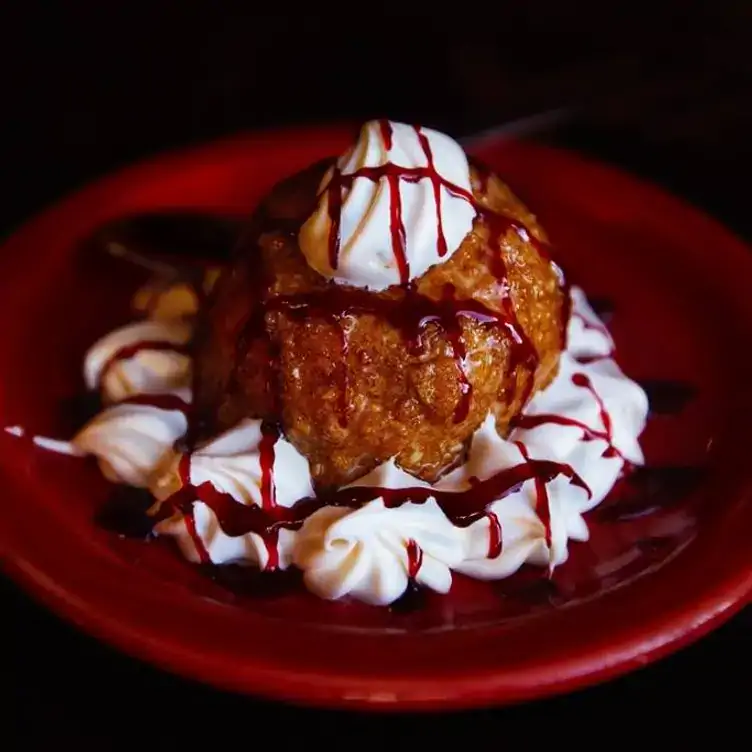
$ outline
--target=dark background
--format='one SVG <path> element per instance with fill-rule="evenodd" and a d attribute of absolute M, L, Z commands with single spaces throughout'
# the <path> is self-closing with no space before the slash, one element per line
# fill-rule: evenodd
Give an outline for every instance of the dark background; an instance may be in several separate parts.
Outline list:
<path fill-rule="evenodd" d="M 752 214 L 749 210 L 752 118 L 752 4 L 747 0 L 624 3 L 500 2 L 492 12 L 481 5 L 425 5 L 421 12 L 397 14 L 378 4 L 349 5 L 339 12 L 325 5 L 315 14 L 268 14 L 226 4 L 190 3 L 50 2 L 6 3 L 0 13 L 0 236 L 37 210 L 93 178 L 145 155 L 242 130 L 288 123 L 384 116 L 438 127 L 457 137 L 532 114 L 565 107 L 568 116 L 531 137 L 591 153 L 657 181 L 716 215 L 748 240 L 752 235 Z M 564 738 L 609 743 L 599 725 L 620 736 L 626 728 L 641 731 L 648 718 L 670 735 L 710 723 L 721 736 L 748 727 L 741 704 L 749 695 L 752 617 L 749 610 L 699 644 L 632 676 L 567 697 L 512 709 L 428 718 L 385 719 L 287 709 L 220 694 L 180 681 L 110 651 L 39 609 L 11 584 L 0 579 L 0 726 L 3 750 L 72 743 L 84 748 L 196 746 L 203 731 L 214 746 L 228 735 L 259 746 L 259 728 L 274 734 L 291 727 L 295 744 L 329 740 L 342 744 L 373 742 L 424 744 L 428 733 L 497 745 L 531 730 L 543 743 Z M 655 741 L 653 730 L 642 732 L 644 742 Z"/>

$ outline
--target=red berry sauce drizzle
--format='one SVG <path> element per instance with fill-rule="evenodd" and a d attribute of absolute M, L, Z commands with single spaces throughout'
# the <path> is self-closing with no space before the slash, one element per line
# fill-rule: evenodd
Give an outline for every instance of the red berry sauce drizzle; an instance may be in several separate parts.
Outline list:
<path fill-rule="evenodd" d="M 416 542 L 416 540 L 409 540 L 406 548 L 408 564 L 408 577 L 412 580 L 416 579 L 423 563 L 423 551 Z"/>
<path fill-rule="evenodd" d="M 542 244 L 536 241 L 524 225 L 479 203 L 471 192 L 446 180 L 437 172 L 428 138 L 418 125 L 414 127 L 426 159 L 425 167 L 405 167 L 388 162 L 378 167 L 363 167 L 350 174 L 343 174 L 335 165 L 330 181 L 324 189 L 327 199 L 330 228 L 328 241 L 330 267 L 338 269 L 341 242 L 340 229 L 343 196 L 358 178 L 374 181 L 387 180 L 390 199 L 390 227 L 392 250 L 400 275 L 401 285 L 399 297 L 385 297 L 363 290 L 331 284 L 325 291 L 293 296 L 277 296 L 265 302 L 266 308 L 304 317 L 318 316 L 337 324 L 349 315 L 373 313 L 385 319 L 402 333 L 412 352 L 420 351 L 424 329 L 431 323 L 443 330 L 451 347 L 460 380 L 460 396 L 454 412 L 454 422 L 462 422 L 469 414 L 473 390 L 465 369 L 466 352 L 462 334 L 462 319 L 471 319 L 508 331 L 511 346 L 510 373 L 523 366 L 529 373 L 522 396 L 524 404 L 531 394 L 539 358 L 536 350 L 517 319 L 512 301 L 506 266 L 500 252 L 490 252 L 489 267 L 499 286 L 501 311 L 496 311 L 473 299 L 459 300 L 452 285 L 446 286 L 439 301 L 422 296 L 410 281 L 410 271 L 406 251 L 406 239 L 401 210 L 400 181 L 414 183 L 428 179 L 432 185 L 436 211 L 438 255 L 443 258 L 448 251 L 441 215 L 441 190 L 470 203 L 489 230 L 489 247 L 495 250 L 508 230 L 514 230 L 525 240 L 533 243 L 542 253 Z M 347 396 L 346 367 L 340 386 L 341 409 L 340 422 L 346 426 Z M 380 130 L 387 152 L 392 147 L 392 128 L 389 121 L 381 120 Z M 347 358 L 347 340 L 342 333 L 342 362 Z M 564 304 L 562 330 L 566 331 L 569 310 Z M 565 289 L 564 300 L 569 301 Z"/>
<path fill-rule="evenodd" d="M 194 544 L 200 563 L 209 564 L 211 559 L 196 529 L 193 509 L 195 502 L 200 501 L 216 513 L 222 531 L 231 536 L 241 536 L 253 531 L 260 535 L 267 551 L 267 559 L 264 569 L 269 572 L 277 570 L 279 566 L 278 543 L 278 532 L 281 527 L 268 523 L 262 526 L 256 519 L 274 520 L 277 516 L 276 489 L 273 471 L 276 444 L 280 433 L 275 425 L 264 423 L 262 427 L 262 437 L 259 448 L 261 476 L 261 506 L 247 506 L 237 501 L 230 495 L 222 492 L 209 482 L 196 485 L 191 481 L 191 453 L 187 452 L 180 457 L 178 471 L 181 487 L 161 505 L 161 511 L 154 520 L 164 519 L 177 511 L 182 513 L 186 529 Z M 253 522 L 248 522 L 240 510 L 254 510 Z"/>
<path fill-rule="evenodd" d="M 594 331 L 610 339 L 609 333 L 604 324 L 592 321 L 579 312 L 573 312 L 569 315 L 581 322 L 584 330 Z M 613 346 L 607 353 L 598 355 L 586 356 L 581 356 L 577 358 L 578 362 L 584 365 L 596 362 L 615 358 L 617 354 Z"/>
<path fill-rule="evenodd" d="M 576 386 L 588 390 L 592 395 L 598 406 L 600 421 L 603 427 L 602 429 L 594 429 L 575 419 L 556 414 L 535 414 L 531 415 L 519 414 L 512 422 L 513 427 L 525 429 L 531 429 L 548 424 L 580 428 L 582 432 L 581 441 L 603 440 L 608 445 L 601 456 L 608 458 L 619 457 L 629 464 L 613 443 L 611 418 L 600 395 L 594 388 L 590 379 L 586 374 L 577 372 L 572 377 L 572 383 Z M 521 451 L 525 454 L 523 447 L 518 443 Z"/>
<path fill-rule="evenodd" d="M 501 555 L 503 548 L 503 533 L 498 516 L 493 511 L 487 511 L 486 515 L 489 521 L 489 534 L 488 559 L 496 559 Z"/>
<path fill-rule="evenodd" d="M 536 500 L 535 511 L 544 526 L 545 534 L 545 541 L 547 546 L 551 547 L 551 516 L 549 500 L 546 485 L 546 479 L 536 476 L 534 480 Z M 530 459 L 526 446 L 520 441 L 516 441 L 515 444 L 526 462 L 529 463 Z"/>
<path fill-rule="evenodd" d="M 180 513 L 202 564 L 210 564 L 210 558 L 196 529 L 193 513 L 195 502 L 201 501 L 214 512 L 223 531 L 232 537 L 252 533 L 259 535 L 268 553 L 265 572 L 275 572 L 279 564 L 277 543 L 280 529 L 297 530 L 312 513 L 327 505 L 356 508 L 381 497 L 389 509 L 408 502 L 424 503 L 432 496 L 451 522 L 459 527 L 467 526 L 484 517 L 489 520 L 489 559 L 500 556 L 503 549 L 503 531 L 498 517 L 487 509 L 490 504 L 518 490 L 525 481 L 535 482 L 536 511 L 546 528 L 546 539 L 550 544 L 551 532 L 546 484 L 561 474 L 589 494 L 588 485 L 567 465 L 545 460 L 531 460 L 524 445 L 518 444 L 525 462 L 482 481 L 474 480 L 466 492 L 443 492 L 421 488 L 399 489 L 356 487 L 302 500 L 288 508 L 276 506 L 273 469 L 276 443 L 280 435 L 275 425 L 263 424 L 260 449 L 262 506 L 245 506 L 207 482 L 196 486 L 190 482 L 190 453 L 185 454 L 179 466 L 182 488 L 162 504 L 156 516 L 147 516 L 146 511 L 154 501 L 136 489 L 118 488 L 98 517 L 99 524 L 123 535 L 142 537 L 148 535 L 156 522 Z M 616 523 L 656 512 L 688 495 L 702 478 L 702 468 L 665 467 L 651 468 L 633 468 L 627 479 L 628 486 L 614 503 L 604 503 L 594 513 L 599 522 Z M 516 425 L 529 428 L 548 422 L 582 428 L 582 441 L 600 439 L 608 443 L 603 456 L 620 456 L 611 439 L 611 419 L 586 374 L 578 373 L 572 377 L 577 386 L 591 391 L 598 404 L 602 429 L 594 429 L 559 415 L 519 416 Z M 411 611 L 422 604 L 422 594 L 415 581 L 423 561 L 423 553 L 415 541 L 410 541 L 407 550 L 407 564 L 410 584 L 403 599 L 393 606 L 396 611 Z M 134 395 L 123 403 L 147 405 L 163 410 L 179 410 L 190 416 L 190 406 L 176 395 Z M 687 394 L 686 386 L 680 382 L 653 381 L 653 390 L 663 394 L 664 413 L 672 412 L 671 403 L 677 411 L 685 402 L 670 395 Z M 519 587 L 509 591 L 520 601 L 539 596 L 551 601 L 554 583 L 542 590 L 536 578 L 521 578 Z M 265 595 L 274 595 L 275 591 L 265 584 L 253 587 Z M 140 349 L 133 347 L 121 350 L 121 357 L 133 357 Z"/>
<path fill-rule="evenodd" d="M 98 378 L 98 389 L 101 390 L 106 377 L 113 367 L 119 363 L 133 358 L 143 352 L 170 352 L 182 354 L 190 353 L 189 346 L 170 342 L 165 340 L 143 340 L 125 346 L 119 349 L 109 357 L 101 369 Z M 164 410 L 176 410 L 184 413 L 189 420 L 190 416 L 190 405 L 179 396 L 171 394 L 136 394 L 119 401 L 113 405 L 128 404 L 149 406 Z"/>
<path fill-rule="evenodd" d="M 484 516 L 488 519 L 489 525 L 489 540 L 487 557 L 490 559 L 498 558 L 501 554 L 503 549 L 503 533 L 500 521 L 497 515 L 493 511 L 487 510 Z M 477 477 L 471 477 L 467 479 L 473 489 L 482 483 Z"/>
<path fill-rule="evenodd" d="M 516 442 L 525 462 L 483 481 L 474 481 L 467 492 L 444 492 L 420 488 L 395 489 L 379 488 L 359 488 L 343 489 L 320 497 L 304 499 L 288 509 L 276 505 L 273 471 L 275 446 L 280 434 L 277 427 L 263 423 L 260 450 L 262 503 L 260 507 L 243 505 L 206 482 L 196 487 L 190 480 L 190 452 L 184 455 L 179 466 L 182 488 L 164 503 L 161 512 L 155 519 L 164 519 L 177 511 L 183 514 L 186 529 L 193 541 L 201 563 L 211 562 L 196 529 L 193 514 L 194 502 L 201 501 L 214 512 L 224 533 L 233 536 L 255 533 L 263 540 L 268 553 L 265 571 L 275 571 L 279 565 L 277 544 L 279 529 L 297 530 L 313 512 L 327 505 L 355 508 L 381 497 L 387 507 L 394 508 L 408 502 L 423 503 L 433 497 L 453 524 L 463 527 L 485 517 L 489 520 L 489 558 L 496 558 L 502 554 L 502 528 L 497 516 L 486 508 L 493 502 L 517 490 L 527 479 L 535 482 L 536 511 L 545 527 L 547 545 L 551 540 L 550 513 L 546 484 L 559 475 L 569 478 L 572 483 L 590 493 L 586 483 L 566 464 L 531 459 L 524 444 Z M 607 444 L 603 457 L 622 457 L 612 442 L 612 420 L 601 398 L 585 373 L 575 373 L 572 378 L 574 385 L 590 391 L 597 404 L 602 429 L 594 429 L 578 421 L 559 415 L 520 415 L 515 422 L 516 427 L 531 428 L 549 423 L 581 428 L 583 441 L 602 440 Z M 682 490 L 686 483 L 687 473 L 680 468 L 638 469 L 635 474 L 636 484 L 650 491 L 651 509 L 656 507 L 656 478 Z M 137 395 L 125 401 L 131 404 L 144 404 L 162 409 L 188 411 L 188 405 L 175 395 Z M 415 541 L 410 540 L 407 549 L 408 574 L 412 581 L 418 576 L 424 554 Z M 630 519 L 640 514 L 640 507 L 632 498 L 623 511 L 610 505 L 603 519 Z M 140 351 L 136 346 L 121 350 L 121 357 L 131 357 Z M 666 392 L 672 392 L 670 382 L 656 382 Z M 143 525 L 131 525 L 132 530 L 143 531 Z M 383 314 L 388 315 L 392 308 L 387 306 Z M 147 349 L 154 343 L 145 343 Z M 414 594 L 412 585 L 408 594 Z"/>
<path fill-rule="evenodd" d="M 406 168 L 389 163 L 343 176 L 336 168 L 326 189 L 330 221 L 329 254 L 331 267 L 336 270 L 339 260 L 342 196 L 358 177 L 376 181 L 385 178 L 391 194 L 390 225 L 392 248 L 403 284 L 389 297 L 332 284 L 323 292 L 291 296 L 277 296 L 263 301 L 253 318 L 252 335 L 268 337 L 264 323 L 266 312 L 278 311 L 292 317 L 322 317 L 338 325 L 347 315 L 371 313 L 383 318 L 402 333 L 411 351 L 420 351 L 424 331 L 430 323 L 442 328 L 450 342 L 461 379 L 462 394 L 453 419 L 462 422 L 468 413 L 473 391 L 463 367 L 465 355 L 461 322 L 463 318 L 506 329 L 512 342 L 511 372 L 522 364 L 531 372 L 523 403 L 531 393 L 539 355 L 516 319 L 506 269 L 501 253 L 491 255 L 489 267 L 499 283 L 501 312 L 493 310 L 473 299 L 459 301 L 450 285 L 439 300 L 428 299 L 410 284 L 399 193 L 399 181 L 415 182 L 427 178 L 432 184 L 435 201 L 439 257 L 447 254 L 440 210 L 441 189 L 470 203 L 490 231 L 489 246 L 497 248 L 504 235 L 512 229 L 544 251 L 525 226 L 480 204 L 471 193 L 443 179 L 436 170 L 427 137 L 416 125 L 416 132 L 426 157 L 426 167 Z M 451 522 L 462 528 L 484 517 L 489 520 L 489 559 L 500 556 L 503 548 L 502 528 L 497 516 L 486 507 L 519 489 L 525 481 L 535 480 L 537 511 L 546 528 L 546 539 L 550 542 L 550 520 L 546 484 L 561 474 L 590 495 L 589 488 L 570 466 L 557 462 L 530 459 L 524 446 L 518 444 L 525 462 L 482 481 L 475 481 L 467 491 L 450 493 L 421 488 L 398 489 L 355 487 L 301 500 L 291 507 L 276 506 L 273 471 L 274 447 L 280 434 L 278 428 L 264 423 L 260 450 L 262 475 L 261 506 L 241 504 L 209 483 L 194 486 L 190 481 L 190 453 L 186 453 L 179 467 L 183 487 L 162 505 L 158 514 L 143 524 L 144 505 L 133 505 L 132 512 L 141 515 L 141 524 L 123 523 L 120 532 L 141 534 L 156 522 L 180 511 L 202 562 L 210 559 L 195 529 L 192 506 L 200 500 L 214 512 L 224 533 L 233 537 L 253 533 L 260 536 L 269 552 L 265 570 L 274 571 L 279 565 L 277 541 L 280 529 L 297 530 L 312 513 L 328 505 L 356 508 L 380 497 L 389 509 L 409 502 L 421 504 L 433 497 Z M 666 495 L 670 500 L 688 491 L 688 477 L 697 478 L 697 468 L 636 468 L 626 480 L 634 479 L 636 492 L 628 499 L 624 520 L 641 514 L 642 506 L 653 512 L 663 491 L 673 488 L 680 490 Z M 561 415 L 519 415 L 515 424 L 526 429 L 548 423 L 580 427 L 583 441 L 602 439 L 607 445 L 603 456 L 621 457 L 612 442 L 610 416 L 587 376 L 579 373 L 572 378 L 576 386 L 589 390 L 598 403 L 602 429 L 594 429 Z M 683 382 L 645 381 L 654 412 L 679 413 L 694 392 Z M 189 405 L 172 395 L 139 395 L 125 401 L 190 414 Z M 171 343 L 143 342 L 122 349 L 106 363 L 102 376 L 117 362 L 145 350 L 185 350 Z M 411 540 L 406 553 L 412 593 L 424 557 L 419 545 Z M 562 312 L 562 341 L 565 345 L 570 301 L 566 282 L 560 274 L 566 302 Z M 388 120 L 379 123 L 386 150 L 391 148 L 392 132 Z M 620 503 L 610 504 L 604 519 L 621 521 Z M 475 164 L 482 192 L 487 190 L 489 172 Z M 347 384 L 342 381 L 342 420 L 346 424 Z M 610 315 L 612 308 L 608 302 L 594 306 L 599 315 Z M 652 405 L 653 395 L 658 395 L 662 404 L 660 411 Z M 648 489 L 648 500 L 640 507 L 641 490 Z M 343 359 L 347 354 L 347 338 L 342 332 Z M 120 510 L 124 509 L 121 490 L 115 496 Z"/>
<path fill-rule="evenodd" d="M 264 422 L 260 445 L 261 483 L 261 507 L 245 506 L 207 482 L 195 487 L 190 478 L 191 455 L 189 451 L 181 457 L 178 470 L 182 488 L 162 504 L 162 513 L 155 519 L 164 519 L 176 511 L 183 513 L 186 529 L 194 544 L 201 563 L 210 563 L 210 558 L 196 530 L 193 512 L 195 501 L 201 501 L 213 511 L 225 533 L 234 537 L 254 532 L 263 540 L 268 553 L 266 571 L 275 571 L 278 566 L 278 531 L 282 528 L 297 530 L 311 514 L 326 505 L 356 508 L 381 496 L 387 507 L 394 508 L 408 502 L 423 503 L 433 496 L 451 522 L 462 528 L 484 517 L 489 520 L 489 558 L 500 557 L 502 550 L 502 531 L 498 517 L 486 509 L 491 503 L 515 491 L 527 480 L 535 481 L 536 510 L 546 529 L 546 541 L 550 544 L 550 514 L 546 484 L 559 475 L 569 478 L 571 483 L 591 493 L 584 481 L 566 464 L 540 460 L 531 460 L 523 444 L 517 443 L 525 462 L 513 468 L 505 470 L 484 481 L 475 480 L 466 492 L 442 492 L 431 489 L 415 488 L 402 489 L 360 488 L 343 489 L 320 497 L 302 500 L 290 508 L 277 507 L 273 470 L 276 444 L 281 432 L 274 426 Z M 585 374 L 577 373 L 572 377 L 575 384 L 590 391 L 598 404 L 603 430 L 592 429 L 576 421 L 557 415 L 520 416 L 515 425 L 530 428 L 547 423 L 575 426 L 583 430 L 583 440 L 603 439 L 608 444 L 603 456 L 620 456 L 611 441 L 611 419 L 600 397 Z M 179 410 L 189 416 L 189 405 L 175 395 L 136 395 L 127 399 L 123 403 L 146 405 L 165 410 Z M 412 540 L 408 546 L 408 567 L 411 579 L 418 575 L 422 561 L 422 551 Z M 153 349 L 154 342 L 143 342 L 143 348 L 133 345 L 118 351 L 121 359 L 131 358 L 143 349 Z M 132 529 L 142 529 L 141 525 L 132 525 Z M 114 357 L 108 362 L 114 364 L 118 359 Z"/>
<path fill-rule="evenodd" d="M 229 495 L 221 492 L 208 482 L 195 486 L 190 481 L 190 455 L 185 455 L 179 468 L 183 487 L 164 502 L 156 520 L 168 518 L 177 511 L 183 513 L 188 521 L 192 516 L 194 504 L 199 500 L 213 511 L 223 531 L 233 537 L 254 533 L 263 540 L 269 552 L 267 570 L 271 571 L 279 565 L 276 556 L 279 529 L 297 530 L 313 513 L 326 506 L 355 509 L 381 497 L 387 508 L 397 508 L 406 503 L 422 504 L 433 498 L 452 524 L 465 528 L 485 516 L 493 523 L 495 518 L 486 511 L 490 504 L 516 491 L 527 481 L 532 479 L 544 485 L 560 475 L 590 495 L 590 489 L 569 465 L 553 461 L 528 459 L 523 463 L 500 472 L 462 492 L 451 492 L 422 487 L 396 489 L 375 487 L 349 487 L 303 499 L 289 507 L 277 506 L 268 490 L 260 506 L 242 504 Z M 415 541 L 410 541 L 407 554 L 409 574 L 414 577 L 419 573 L 423 555 Z M 262 476 L 269 479 L 267 484 L 262 478 L 262 490 L 273 488 L 273 451 L 265 452 L 262 444 Z M 492 543 L 489 547 L 498 556 L 501 552 L 501 530 L 491 534 Z M 200 541 L 194 540 L 203 562 L 207 555 Z M 276 442 L 277 434 L 269 427 L 270 434 Z M 185 522 L 190 533 L 191 523 Z"/>

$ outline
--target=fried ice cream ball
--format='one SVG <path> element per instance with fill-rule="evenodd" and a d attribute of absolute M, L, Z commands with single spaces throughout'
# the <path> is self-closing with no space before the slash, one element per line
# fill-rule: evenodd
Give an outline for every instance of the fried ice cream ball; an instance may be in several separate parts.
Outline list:
<path fill-rule="evenodd" d="M 315 205 L 317 187 L 331 161 L 315 165 L 278 185 L 258 209 L 236 251 L 233 264 L 220 278 L 201 314 L 196 342 L 194 438 L 208 438 L 248 417 L 277 422 L 290 442 L 307 458 L 317 487 L 334 487 L 351 482 L 392 457 L 403 470 L 430 483 L 463 461 L 471 436 L 492 410 L 502 436 L 528 400 L 555 377 L 568 311 L 560 274 L 542 251 L 547 239 L 535 218 L 498 178 L 475 165 L 471 167 L 472 193 L 480 209 L 472 230 L 449 260 L 433 267 L 406 288 L 395 286 L 378 293 L 333 283 L 310 268 L 298 245 L 297 231 Z"/>

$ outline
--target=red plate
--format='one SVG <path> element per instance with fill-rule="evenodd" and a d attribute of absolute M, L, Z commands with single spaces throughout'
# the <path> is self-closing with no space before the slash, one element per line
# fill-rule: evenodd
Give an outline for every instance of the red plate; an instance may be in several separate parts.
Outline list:
<path fill-rule="evenodd" d="M 540 588 L 526 575 L 491 585 L 458 578 L 450 596 L 428 596 L 420 609 L 407 613 L 318 600 L 299 589 L 242 595 L 215 582 L 180 559 L 168 541 L 146 542 L 121 539 L 96 526 L 92 516 L 110 490 L 91 463 L 48 453 L 3 434 L 0 468 L 4 491 L 0 549 L 4 568 L 50 606 L 91 633 L 139 657 L 179 673 L 222 687 L 313 704 L 381 709 L 433 709 L 509 702 L 565 691 L 628 671 L 695 639 L 747 602 L 752 591 L 752 506 L 746 442 L 752 365 L 746 357 L 752 331 L 752 255 L 720 225 L 659 190 L 611 169 L 553 149 L 499 142 L 485 145 L 482 155 L 539 215 L 572 279 L 592 296 L 612 299 L 616 311 L 612 325 L 624 369 L 637 379 L 680 379 L 696 388 L 695 397 L 676 415 L 653 417 L 643 439 L 650 464 L 702 467 L 706 472 L 678 499 L 658 498 L 658 508 L 647 514 L 593 514 L 591 542 L 572 545 L 572 558 L 555 574 L 556 590 Z M 3 248 L 0 306 L 4 323 L 0 368 L 3 423 L 50 436 L 68 436 L 65 403 L 82 389 L 81 356 L 95 338 L 128 318 L 128 299 L 141 278 L 122 261 L 93 256 L 81 243 L 102 223 L 132 213 L 177 207 L 246 214 L 276 180 L 326 155 L 340 152 L 353 134 L 349 128 L 321 128 L 252 135 L 160 158 L 114 175 L 73 196 L 24 226 Z"/>

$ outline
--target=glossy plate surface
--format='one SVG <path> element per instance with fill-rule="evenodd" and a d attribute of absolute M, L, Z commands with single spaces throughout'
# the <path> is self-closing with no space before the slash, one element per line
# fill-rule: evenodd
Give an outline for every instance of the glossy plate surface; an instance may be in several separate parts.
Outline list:
<path fill-rule="evenodd" d="M 121 539 L 96 525 L 93 517 L 111 491 L 92 463 L 46 452 L 5 434 L 0 435 L 3 506 L 0 547 L 3 568 L 54 609 L 93 634 L 134 655 L 184 675 L 226 688 L 313 704 L 378 709 L 431 709 L 505 703 L 564 691 L 628 671 L 693 640 L 746 603 L 752 591 L 752 486 L 746 448 L 752 365 L 745 355 L 752 336 L 752 256 L 741 242 L 697 210 L 630 176 L 564 152 L 531 145 L 487 141 L 479 153 L 538 215 L 572 281 L 613 304 L 612 329 L 623 369 L 638 380 L 666 379 L 692 386 L 693 397 L 680 409 L 652 417 L 643 442 L 650 464 L 694 468 L 680 493 L 657 492 L 636 506 L 592 513 L 590 542 L 571 545 L 571 556 L 548 588 L 528 573 L 494 584 L 458 579 L 450 596 L 427 596 L 419 608 L 407 613 L 316 600 L 295 583 L 289 588 L 239 588 L 216 582 L 181 560 L 168 541 L 148 542 Z M 177 208 L 245 216 L 275 181 L 321 157 L 341 152 L 354 132 L 348 128 L 330 127 L 257 134 L 162 157 L 103 179 L 31 221 L 8 240 L 0 253 L 0 303 L 3 325 L 0 371 L 2 422 L 39 434 L 67 439 L 72 431 L 71 400 L 82 392 L 82 354 L 98 336 L 129 319 L 128 301 L 144 274 L 86 242 L 101 224 L 129 215 Z"/>

